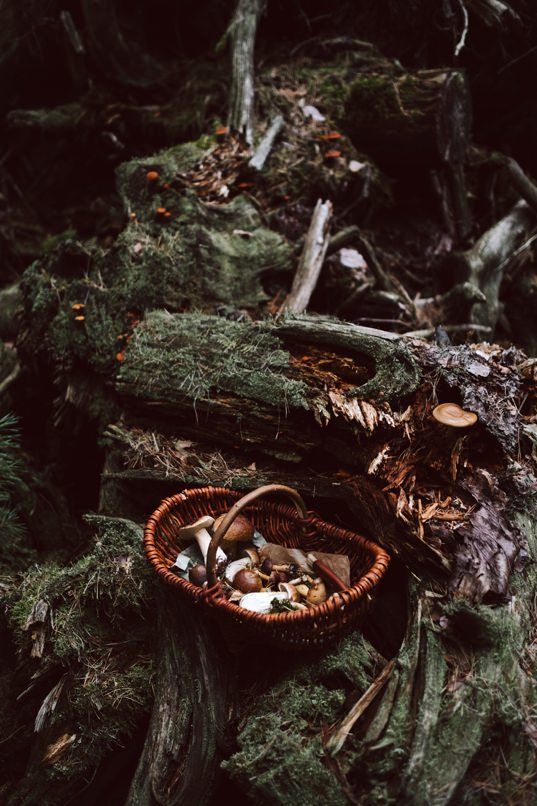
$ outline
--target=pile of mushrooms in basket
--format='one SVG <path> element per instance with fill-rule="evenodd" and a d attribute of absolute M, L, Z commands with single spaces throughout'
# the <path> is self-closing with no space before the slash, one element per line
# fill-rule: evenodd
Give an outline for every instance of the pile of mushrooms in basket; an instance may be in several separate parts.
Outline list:
<path fill-rule="evenodd" d="M 272 614 L 315 607 L 326 601 L 335 591 L 350 588 L 350 562 L 346 555 L 319 552 L 308 553 L 267 542 L 261 533 L 256 530 L 246 515 L 236 515 L 216 553 L 216 575 L 228 600 L 248 610 L 263 614 Z M 184 579 L 200 587 L 207 587 L 207 553 L 212 536 L 226 515 L 222 515 L 215 520 L 210 516 L 203 516 L 195 522 L 180 529 L 178 537 L 185 548 L 179 554 L 171 569 Z"/>

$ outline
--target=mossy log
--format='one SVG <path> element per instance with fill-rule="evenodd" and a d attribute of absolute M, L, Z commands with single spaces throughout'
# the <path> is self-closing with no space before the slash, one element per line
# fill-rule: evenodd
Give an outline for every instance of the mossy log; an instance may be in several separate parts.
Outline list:
<path fill-rule="evenodd" d="M 395 69 L 386 73 L 365 73 L 358 75 L 351 85 L 346 106 L 346 126 L 356 147 L 370 154 L 382 164 L 399 166 L 420 164 L 429 166 L 445 163 L 459 164 L 465 160 L 469 142 L 471 121 L 470 100 L 465 77 L 461 71 L 441 69 L 404 73 Z"/>
<path fill-rule="evenodd" d="M 132 423 L 146 426 L 157 417 L 170 432 L 244 453 L 253 460 L 260 455 L 323 471 L 329 468 L 350 474 L 346 490 L 349 502 L 381 540 L 409 564 L 433 563 L 451 578 L 452 586 L 471 599 L 503 597 L 521 540 L 504 515 L 506 492 L 492 485 L 487 492 L 478 468 L 491 472 L 499 452 L 508 456 L 515 452 L 522 426 L 514 405 L 525 385 L 508 351 L 493 350 L 494 363 L 473 348 L 433 348 L 418 342 L 411 345 L 388 334 L 318 317 L 301 317 L 273 323 L 239 323 L 197 314 L 173 316 L 153 312 L 135 332 L 116 384 Z M 438 399 L 438 383 L 446 400 L 457 396 L 468 409 L 479 413 L 480 426 L 461 443 L 457 434 L 436 425 L 430 414 L 433 401 Z M 438 511 L 432 478 L 441 479 L 459 505 L 449 515 Z M 474 470 L 458 468 L 462 446 L 477 461 Z M 352 479 L 366 475 L 392 493 L 386 497 L 379 488 Z M 401 517 L 396 532 L 387 512 L 392 505 Z M 438 516 L 421 522 L 421 508 Z M 429 490 L 418 505 L 416 489 Z M 459 524 L 456 534 L 445 521 Z"/>

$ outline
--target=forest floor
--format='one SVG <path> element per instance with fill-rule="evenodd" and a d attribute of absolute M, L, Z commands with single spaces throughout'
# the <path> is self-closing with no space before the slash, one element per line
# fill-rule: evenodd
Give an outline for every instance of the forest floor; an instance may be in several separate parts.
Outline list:
<path fill-rule="evenodd" d="M 537 775 L 536 597 L 537 323 L 537 102 L 526 86 L 537 62 L 537 16 L 526 0 L 460 0 L 369 3 L 267 0 L 139 3 L 134 10 L 118 2 L 9 3 L 2 10 L 0 73 L 2 96 L 0 184 L 0 522 L 2 529 L 0 637 L 0 801 L 10 804 L 198 804 L 222 801 L 309 806 L 313 803 L 535 803 Z M 162 584 L 142 552 L 143 525 L 164 497 L 192 488 L 222 486 L 221 507 L 236 495 L 270 483 L 289 484 L 325 520 L 378 541 L 392 559 L 361 630 L 323 652 L 230 646 L 210 621 Z M 431 413 L 442 402 L 476 415 L 476 422 L 464 430 L 440 424 Z"/>

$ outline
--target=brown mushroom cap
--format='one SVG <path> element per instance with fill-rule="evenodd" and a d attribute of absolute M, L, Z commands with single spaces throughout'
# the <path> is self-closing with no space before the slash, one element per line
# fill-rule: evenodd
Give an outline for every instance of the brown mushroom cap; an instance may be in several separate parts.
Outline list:
<path fill-rule="evenodd" d="M 232 583 L 234 588 L 244 593 L 258 592 L 262 590 L 262 582 L 260 577 L 252 570 L 247 568 L 243 568 L 236 573 Z"/>
<path fill-rule="evenodd" d="M 251 542 L 254 534 L 254 527 L 250 520 L 244 516 L 239 514 L 225 533 L 223 540 L 223 544 Z M 213 534 L 218 529 L 226 514 L 222 514 L 216 519 L 213 526 Z"/>
<path fill-rule="evenodd" d="M 476 423 L 478 418 L 476 413 L 464 410 L 457 403 L 444 403 L 435 407 L 432 413 L 434 418 L 440 423 L 454 427 L 462 428 L 471 426 Z"/>

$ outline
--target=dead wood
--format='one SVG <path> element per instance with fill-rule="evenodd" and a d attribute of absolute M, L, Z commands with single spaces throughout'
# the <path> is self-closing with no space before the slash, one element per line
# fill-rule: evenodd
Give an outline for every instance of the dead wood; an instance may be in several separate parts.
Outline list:
<path fill-rule="evenodd" d="M 232 61 L 228 124 L 231 129 L 242 134 L 249 145 L 253 143 L 254 93 L 254 50 L 257 27 L 264 5 L 264 0 L 239 0 L 228 32 L 231 44 L 231 55 Z"/>
<path fill-rule="evenodd" d="M 158 804 L 170 805 L 188 803 L 205 804 L 210 799 L 219 765 L 224 732 L 228 716 L 227 677 L 231 662 L 229 658 L 223 661 L 213 633 L 194 611 L 186 605 L 181 605 L 165 590 L 159 597 L 159 639 L 157 681 L 152 714 L 147 735 L 127 801 L 128 806 L 151 806 Z"/>
<path fill-rule="evenodd" d="M 352 86 L 347 108 L 347 125 L 353 139 L 359 147 L 377 158 L 381 164 L 393 165 L 412 164 L 425 164 L 430 166 L 449 163 L 457 166 L 465 161 L 469 144 L 471 121 L 470 97 L 464 73 L 457 70 L 425 70 L 406 74 L 395 67 L 385 73 L 366 73 L 356 79 Z"/>
<path fill-rule="evenodd" d="M 307 309 L 310 299 L 319 278 L 329 241 L 329 230 L 333 207 L 330 201 L 323 202 L 319 199 L 315 207 L 311 220 L 300 259 L 290 292 L 283 306 L 283 310 L 290 313 L 301 314 Z"/>
<path fill-rule="evenodd" d="M 284 121 L 283 116 L 277 115 L 271 123 L 265 135 L 257 147 L 253 156 L 248 163 L 251 168 L 258 171 L 262 171 L 266 161 L 267 160 L 274 145 L 274 143 L 284 125 Z"/>
<path fill-rule="evenodd" d="M 461 268 L 466 275 L 464 279 L 481 290 L 486 295 L 486 303 L 480 302 L 475 303 L 470 314 L 472 322 L 494 328 L 501 313 L 500 288 L 504 273 L 514 252 L 526 236 L 535 226 L 535 214 L 525 201 L 519 201 L 511 211 L 480 237 L 473 247 L 462 255 Z"/>

